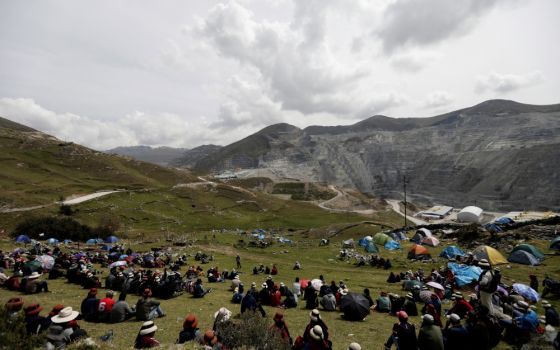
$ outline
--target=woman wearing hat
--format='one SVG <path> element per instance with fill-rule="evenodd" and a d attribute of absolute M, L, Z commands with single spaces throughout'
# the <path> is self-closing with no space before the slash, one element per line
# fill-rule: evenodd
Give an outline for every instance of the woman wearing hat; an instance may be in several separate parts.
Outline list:
<path fill-rule="evenodd" d="M 78 326 L 76 319 L 79 315 L 79 311 L 75 311 L 70 307 L 66 307 L 59 311 L 58 314 L 51 318 L 52 323 L 48 329 L 47 338 L 48 343 L 56 348 L 63 348 L 68 344 L 79 339 L 87 336 L 87 333 Z"/>
<path fill-rule="evenodd" d="M 292 345 L 293 342 L 291 337 L 286 323 L 284 319 L 284 315 L 280 312 L 276 312 L 273 319 L 274 323 L 270 328 L 274 333 L 279 335 L 282 340 L 284 341 L 284 343 Z"/>
<path fill-rule="evenodd" d="M 309 340 L 311 331 L 315 326 L 319 326 L 322 330 L 321 334 L 322 334 L 323 339 L 328 341 L 329 335 L 328 328 L 321 318 L 320 313 L 318 309 L 314 309 L 309 313 L 310 321 L 306 327 L 304 334 L 304 340 L 307 341 Z"/>
<path fill-rule="evenodd" d="M 331 350 L 332 348 L 329 342 L 325 338 L 323 333 L 323 329 L 318 324 L 309 330 L 305 335 L 309 335 L 305 341 L 304 349 L 317 350 Z"/>
<path fill-rule="evenodd" d="M 138 349 L 158 347 L 161 343 L 155 339 L 155 333 L 158 328 L 153 321 L 147 321 L 143 323 L 143 324 L 136 338 L 135 342 L 134 347 Z"/>
<path fill-rule="evenodd" d="M 400 311 L 396 314 L 399 320 L 399 323 L 395 323 L 393 327 L 392 332 L 387 341 L 384 345 L 386 349 L 390 349 L 393 343 L 397 341 L 397 346 L 398 350 L 417 350 L 417 339 L 414 325 L 408 322 L 408 315 L 405 311 Z"/>
<path fill-rule="evenodd" d="M 41 316 L 38 314 L 44 309 L 38 304 L 32 304 L 24 308 L 26 328 L 28 334 L 38 334 L 43 331 L 47 329 L 51 322 L 50 318 Z"/>
<path fill-rule="evenodd" d="M 6 302 L 5 306 L 8 313 L 8 317 L 11 319 L 18 317 L 19 313 L 21 310 L 24 303 L 23 299 L 20 297 L 15 297 L 10 299 Z"/>
<path fill-rule="evenodd" d="M 198 320 L 195 314 L 188 314 L 185 319 L 183 323 L 183 330 L 179 333 L 179 337 L 176 342 L 178 344 L 182 344 L 186 342 L 195 340 L 200 337 L 200 332 L 198 326 Z"/>

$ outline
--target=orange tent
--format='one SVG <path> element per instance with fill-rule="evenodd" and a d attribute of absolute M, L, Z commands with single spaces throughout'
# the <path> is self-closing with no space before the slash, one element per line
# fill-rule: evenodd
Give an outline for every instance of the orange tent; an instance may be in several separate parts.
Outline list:
<path fill-rule="evenodd" d="M 413 245 L 408 254 L 408 258 L 411 259 L 428 259 L 431 257 L 427 248 L 421 245 L 420 245 L 414 244 L 416 245 Z"/>

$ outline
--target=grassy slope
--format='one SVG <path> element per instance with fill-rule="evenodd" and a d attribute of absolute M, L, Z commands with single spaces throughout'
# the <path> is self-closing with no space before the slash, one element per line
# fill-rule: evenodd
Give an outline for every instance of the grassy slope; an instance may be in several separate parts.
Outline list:
<path fill-rule="evenodd" d="M 230 233 L 212 235 L 212 233 L 202 232 L 195 235 L 200 240 L 191 248 L 180 248 L 179 252 L 194 254 L 198 249 L 214 254 L 216 260 L 211 264 L 222 268 L 233 268 L 235 261 L 234 256 L 239 253 L 242 258 L 242 280 L 247 286 L 253 281 L 261 284 L 266 276 L 254 276 L 249 273 L 253 266 L 260 263 L 268 264 L 277 263 L 280 273 L 274 280 L 290 285 L 296 276 L 304 278 L 315 278 L 322 273 L 327 281 L 344 279 L 352 291 L 357 292 L 368 286 L 374 296 L 382 290 L 403 294 L 399 285 L 388 285 L 384 282 L 389 272 L 374 268 L 366 267 L 358 268 L 351 264 L 336 260 L 340 241 L 348 236 L 333 239 L 331 245 L 326 247 L 319 247 L 317 239 L 310 240 L 293 236 L 297 243 L 292 246 L 274 245 L 268 249 L 250 248 L 236 250 L 232 245 L 240 239 L 249 240 L 246 236 Z M 201 329 L 212 327 L 212 315 L 220 306 L 226 306 L 237 315 L 240 306 L 230 304 L 229 282 L 209 285 L 215 290 L 202 300 L 193 299 L 186 295 L 162 302 L 163 309 L 168 313 L 168 317 L 156 320 L 159 329 L 156 337 L 168 345 L 174 342 L 181 327 L 183 317 L 190 312 L 196 313 L 200 318 Z M 363 348 L 372 349 L 380 348 L 388 335 L 395 318 L 382 314 L 372 314 L 364 322 L 350 322 L 342 320 L 338 312 L 329 313 L 321 312 L 330 329 L 335 349 L 344 349 L 351 340 L 360 342 Z M 76 285 L 69 285 L 60 280 L 50 282 L 53 293 L 23 297 L 28 302 L 40 302 L 47 310 L 57 303 L 62 303 L 77 308 L 87 292 Z M 112 328 L 115 333 L 114 345 L 118 348 L 126 348 L 131 346 L 134 337 L 140 326 L 139 322 L 131 321 L 115 325 L 80 323 L 95 339 Z M 528 273 L 535 273 L 541 280 L 545 273 L 558 276 L 560 272 L 558 266 L 560 256 L 553 256 L 548 258 L 542 266 L 532 268 L 516 264 L 510 269 L 503 269 L 506 282 L 513 280 L 528 283 Z M 382 256 L 390 258 L 394 265 L 394 271 L 422 268 L 429 270 L 432 266 L 436 267 L 443 263 L 427 264 L 407 261 L 404 250 L 391 252 L 381 249 Z M 301 304 L 298 308 L 284 311 L 292 336 L 300 335 L 308 321 L 308 312 Z M 0 302 L 3 303 L 16 293 L 0 290 Z M 303 270 L 294 272 L 291 268 L 295 259 L 303 263 Z M 352 236 L 357 239 L 363 234 L 372 233 L 378 228 L 371 228 L 371 232 L 364 226 L 360 233 Z M 151 245 L 131 242 L 137 249 L 148 250 Z M 558 307 L 560 302 L 556 297 L 548 299 Z M 129 303 L 136 303 L 137 296 L 128 296 Z M 2 248 L 13 247 L 11 243 L 2 241 Z M 265 307 L 270 318 L 274 313 L 274 309 Z M 412 321 L 418 325 L 421 320 L 415 316 Z M 507 344 L 501 344 L 498 349 L 508 349 Z M 440 249 L 433 249 L 433 255 L 437 255 Z M 162 246 L 162 242 L 151 244 Z M 542 246 L 545 242 L 536 242 Z M 405 243 L 405 250 L 410 245 Z"/>

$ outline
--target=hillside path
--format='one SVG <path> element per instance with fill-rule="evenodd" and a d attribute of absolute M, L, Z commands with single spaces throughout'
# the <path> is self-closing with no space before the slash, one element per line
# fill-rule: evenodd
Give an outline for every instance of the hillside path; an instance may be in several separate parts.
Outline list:
<path fill-rule="evenodd" d="M 359 210 L 353 210 L 337 209 L 328 207 L 327 205 L 341 199 L 345 196 L 345 193 L 337 188 L 333 185 L 328 185 L 329 189 L 337 193 L 338 194 L 334 197 L 328 200 L 318 203 L 319 207 L 325 210 L 336 212 L 350 212 L 367 215 L 375 213 L 373 209 Z"/>
<path fill-rule="evenodd" d="M 29 207 L 13 208 L 0 208 L 0 213 L 22 212 L 26 211 L 30 211 L 38 209 L 45 208 L 50 206 L 59 204 L 66 205 L 74 205 L 114 193 L 121 192 L 127 192 L 123 190 L 113 190 L 111 191 L 101 191 L 94 193 L 86 195 L 80 196 L 65 200 L 61 202 L 57 202 L 41 205 Z"/>
<path fill-rule="evenodd" d="M 400 201 L 398 200 L 393 200 L 387 199 L 386 201 L 390 204 L 393 210 L 400 215 L 404 217 L 405 215 L 400 209 Z M 412 222 L 417 225 L 424 225 L 428 224 L 428 223 L 422 220 L 407 215 L 406 218 L 411 222 Z"/>

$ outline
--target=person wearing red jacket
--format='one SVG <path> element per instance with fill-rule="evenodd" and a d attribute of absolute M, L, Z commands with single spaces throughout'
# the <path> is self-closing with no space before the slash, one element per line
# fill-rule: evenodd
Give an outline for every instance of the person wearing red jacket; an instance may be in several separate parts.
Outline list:
<path fill-rule="evenodd" d="M 452 300 L 454 297 L 455 301 L 455 302 L 451 309 L 447 312 L 447 315 L 456 314 L 462 319 L 470 312 L 474 310 L 472 306 L 465 300 L 464 299 L 462 294 L 460 293 L 456 293 L 452 295 Z"/>
<path fill-rule="evenodd" d="M 98 306 L 98 313 L 99 321 L 104 322 L 108 321 L 112 309 L 115 303 L 115 301 L 113 298 L 114 293 L 111 289 L 106 292 L 106 297 L 100 300 Z"/>

